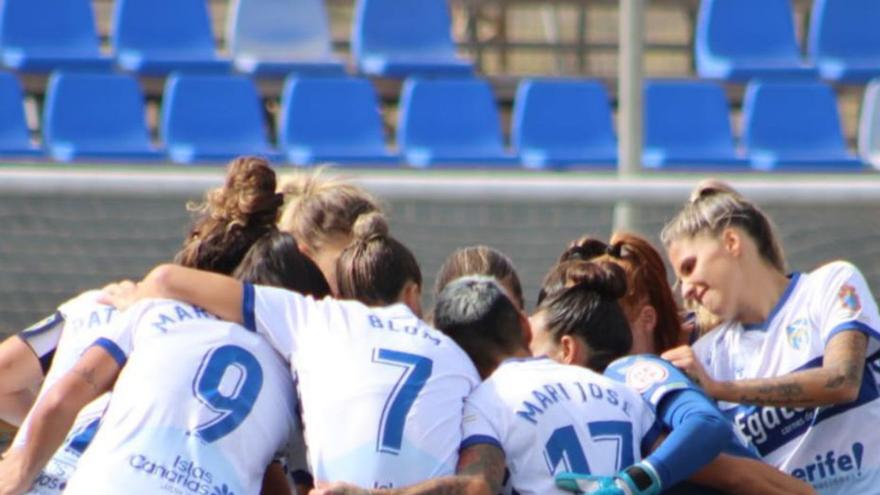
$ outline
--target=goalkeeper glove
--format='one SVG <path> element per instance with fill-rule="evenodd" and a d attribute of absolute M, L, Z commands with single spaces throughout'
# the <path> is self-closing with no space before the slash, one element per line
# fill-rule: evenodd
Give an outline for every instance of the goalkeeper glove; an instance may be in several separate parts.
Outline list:
<path fill-rule="evenodd" d="M 572 473 L 560 473 L 555 477 L 556 487 L 579 494 L 596 495 L 658 495 L 662 489 L 660 478 L 653 467 L 648 463 L 643 461 L 632 465 L 613 476 L 597 476 Z"/>

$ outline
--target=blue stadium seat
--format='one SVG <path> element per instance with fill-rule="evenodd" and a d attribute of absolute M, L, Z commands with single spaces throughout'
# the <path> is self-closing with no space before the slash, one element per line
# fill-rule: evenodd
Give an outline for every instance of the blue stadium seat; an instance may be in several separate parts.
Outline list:
<path fill-rule="evenodd" d="M 207 4 L 207 0 L 116 0 L 115 5 L 112 39 L 116 52 L 117 62 L 123 69 L 146 75 L 163 75 L 178 70 L 209 72 L 228 72 L 231 68 L 231 62 L 217 56 Z"/>
<path fill-rule="evenodd" d="M 43 112 L 43 142 L 49 153 L 55 160 L 68 161 L 80 159 L 91 159 L 154 160 L 159 159 L 164 155 L 151 145 L 146 125 L 143 95 L 137 80 L 130 76 L 118 74 L 97 74 L 57 72 L 50 77 Z"/>
<path fill-rule="evenodd" d="M 333 55 L 326 9 L 322 0 L 234 0 L 230 12 L 226 38 L 237 70 L 260 77 L 285 77 L 289 74 L 345 75 L 345 65 Z"/>
<path fill-rule="evenodd" d="M 873 77 L 880 76 L 880 7 L 880 3 L 875 0 L 814 0 L 810 22 L 809 45 L 809 53 L 823 78 L 841 82 L 863 84 Z"/>
<path fill-rule="evenodd" d="M 499 116 L 490 86 L 484 81 L 477 79 L 428 80 L 410 79 L 405 82 L 401 95 L 399 121 L 397 131 L 397 142 L 409 164 L 417 167 L 438 166 L 467 167 L 482 166 L 517 165 L 518 159 L 506 151 L 503 142 Z"/>
<path fill-rule="evenodd" d="M 730 122 L 730 113 L 724 90 L 719 84 L 710 81 L 652 80 L 644 84 L 644 140 L 643 163 L 646 168 L 661 169 L 705 169 L 716 170 L 720 168 L 749 169 L 749 161 L 737 154 Z"/>
<path fill-rule="evenodd" d="M 863 164 L 847 151 L 842 131 L 835 93 L 829 86 L 821 82 L 771 82 L 753 81 L 746 89 L 743 105 L 743 141 L 748 151 L 753 168 L 760 170 L 825 170 L 832 171 L 863 170 Z"/>
<path fill-rule="evenodd" d="M 211 75 L 173 74 L 166 82 L 162 110 L 161 133 L 170 158 L 176 163 L 189 163 L 209 161 L 226 161 L 243 154 L 264 156 L 271 160 L 281 156 L 269 146 L 259 95 L 253 82 L 244 76 L 228 75 Z"/>
<path fill-rule="evenodd" d="M 353 26 L 352 43 L 353 52 L 360 71 L 372 76 L 397 77 L 442 75 L 447 76 L 473 74 L 473 64 L 458 57 L 450 34 L 451 22 L 446 0 L 358 0 Z"/>
<path fill-rule="evenodd" d="M 0 72 L 0 156 L 7 157 L 34 157 L 39 156 L 43 154 L 31 144 L 23 107 L 23 97 L 21 87 L 16 77 L 12 73 Z"/>
<path fill-rule="evenodd" d="M 741 82 L 757 77 L 787 77 L 812 78 L 817 76 L 816 70 L 802 60 L 795 36 L 792 7 L 789 0 L 702 0 L 695 33 L 695 54 L 697 70 L 701 77 Z"/>
<path fill-rule="evenodd" d="M 603 167 L 607 168 L 617 162 L 617 142 L 612 123 L 612 116 L 607 92 L 601 83 L 593 81 L 561 80 L 524 80 L 520 84 L 517 91 L 513 113 L 512 142 L 526 168 L 540 169 L 584 165 L 592 168 Z"/>
<path fill-rule="evenodd" d="M 399 156 L 388 151 L 384 143 L 383 126 L 378 100 L 374 88 L 368 80 L 352 78 L 293 77 L 286 82 L 282 97 L 282 105 L 279 126 L 279 142 L 289 161 L 299 165 L 308 165 L 323 162 L 336 162 L 351 165 L 365 164 L 374 165 L 399 165 Z"/>
<path fill-rule="evenodd" d="M 23 72 L 45 73 L 57 69 L 109 70 L 113 66 L 112 58 L 100 55 L 99 46 L 91 0 L 0 0 L 0 54 L 4 66 Z"/>

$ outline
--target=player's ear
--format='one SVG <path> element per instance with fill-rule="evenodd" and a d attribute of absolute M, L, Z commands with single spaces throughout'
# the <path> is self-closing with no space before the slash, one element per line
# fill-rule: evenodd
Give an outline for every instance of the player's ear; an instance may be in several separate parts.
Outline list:
<path fill-rule="evenodd" d="M 727 252 L 735 257 L 739 257 L 742 251 L 742 244 L 743 240 L 741 231 L 733 227 L 726 227 L 721 234 L 721 242 Z"/>
<path fill-rule="evenodd" d="M 584 342 L 574 335 L 563 335 L 560 340 L 559 344 L 559 348 L 561 360 L 564 364 L 575 365 L 584 365 L 587 361 L 587 350 Z"/>
<path fill-rule="evenodd" d="M 522 331 L 522 336 L 523 344 L 527 350 L 530 345 L 533 336 L 530 321 L 527 315 L 522 311 L 518 312 L 520 324 Z"/>
<path fill-rule="evenodd" d="M 401 292 L 399 299 L 399 301 L 407 305 L 413 312 L 417 316 L 421 318 L 422 314 L 421 301 L 421 290 L 420 285 L 409 279 L 405 284 Z"/>

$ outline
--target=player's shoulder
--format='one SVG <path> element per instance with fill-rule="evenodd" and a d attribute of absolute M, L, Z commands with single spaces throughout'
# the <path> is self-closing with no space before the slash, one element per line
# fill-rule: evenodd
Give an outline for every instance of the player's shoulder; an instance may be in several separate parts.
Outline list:
<path fill-rule="evenodd" d="M 621 358 L 612 363 L 605 371 L 605 375 L 619 382 L 624 383 L 644 396 L 657 399 L 669 391 L 695 387 L 683 372 L 667 361 L 657 356 L 645 354 Z"/>
<path fill-rule="evenodd" d="M 71 298 L 59 305 L 58 311 L 66 317 L 73 314 L 85 311 L 91 311 L 98 307 L 110 307 L 98 302 L 102 294 L 101 290 L 94 289 L 85 291 Z"/>
<path fill-rule="evenodd" d="M 800 277 L 806 281 L 811 290 L 820 292 L 835 287 L 848 280 L 854 277 L 864 278 L 860 271 L 855 265 L 848 261 L 842 260 L 836 260 L 817 267 L 812 271 L 806 274 L 801 274 Z"/>

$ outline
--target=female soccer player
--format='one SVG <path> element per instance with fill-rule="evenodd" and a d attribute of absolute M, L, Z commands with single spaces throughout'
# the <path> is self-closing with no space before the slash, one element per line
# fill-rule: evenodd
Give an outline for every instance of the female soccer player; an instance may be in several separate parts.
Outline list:
<path fill-rule="evenodd" d="M 0 493 L 19 493 L 59 442 L 80 406 L 114 385 L 115 392 L 103 417 L 102 425 L 67 485 L 65 493 L 117 493 L 124 491 L 147 493 L 170 489 L 204 493 L 258 493 L 267 467 L 288 438 L 296 416 L 295 389 L 282 359 L 261 337 L 237 325 L 221 321 L 201 308 L 170 300 L 153 300 L 140 303 L 100 336 L 71 371 L 41 398 L 25 431 L 28 440 L 0 464 Z M 275 231 L 271 220 L 269 232 L 253 245 L 237 274 L 255 282 L 294 281 L 289 287 L 321 297 L 330 291 L 314 263 L 299 253 L 291 236 Z M 198 249 L 201 256 L 225 252 L 216 244 Z M 234 252 L 242 234 L 224 236 Z"/>
<path fill-rule="evenodd" d="M 264 160 L 252 158 L 241 158 L 230 163 L 224 186 L 208 192 L 203 204 L 194 207 L 198 216 L 174 260 L 184 265 L 230 274 L 256 239 L 275 229 L 274 224 L 282 200 L 275 192 L 275 174 Z M 100 291 L 88 291 L 60 306 L 56 314 L 20 334 L 20 341 L 30 346 L 29 359 L 41 356 L 39 361 L 46 369 L 46 375 L 41 392 L 41 396 L 71 369 L 85 350 L 95 339 L 118 315 L 114 308 L 97 302 Z M 32 494 L 59 494 L 73 470 L 79 457 L 95 433 L 110 396 L 105 396 L 85 407 L 77 417 L 65 442 L 37 478 L 32 488 Z M 21 376 L 3 375 L 2 383 L 25 383 Z M 16 437 L 13 446 L 20 447 L 25 441 L 23 433 Z"/>
<path fill-rule="evenodd" d="M 280 229 L 291 233 L 297 240 L 300 250 L 315 261 L 329 283 L 336 294 L 336 261 L 341 251 L 352 242 L 352 230 L 354 223 L 361 215 L 372 212 L 382 213 L 382 208 L 378 200 L 364 189 L 337 178 L 324 176 L 324 168 L 311 173 L 294 175 L 283 183 L 281 189 L 285 197 L 285 205 L 278 225 Z"/>
<path fill-rule="evenodd" d="M 709 187 L 667 224 L 661 235 L 672 265 L 682 284 L 682 296 L 692 299 L 725 322 L 699 340 L 693 347 L 681 347 L 662 354 L 685 371 L 711 395 L 721 401 L 721 406 L 742 433 L 749 437 L 766 461 L 811 484 L 822 494 L 871 493 L 880 485 L 880 455 L 874 447 L 880 443 L 880 433 L 863 426 L 880 422 L 877 385 L 873 373 L 864 371 L 878 349 L 878 308 L 860 271 L 848 262 L 834 261 L 811 272 L 786 275 L 785 259 L 770 220 L 756 205 L 739 195 Z"/>
<path fill-rule="evenodd" d="M 633 334 L 632 356 L 615 361 L 605 369 L 605 375 L 633 386 L 654 406 L 667 429 L 675 432 L 669 439 L 695 437 L 702 438 L 700 465 L 710 461 L 722 450 L 726 453 L 699 473 L 693 480 L 728 493 L 810 493 L 809 487 L 758 461 L 747 442 L 742 441 L 726 419 L 721 418 L 713 403 L 703 395 L 702 391 L 670 364 L 654 355 L 673 347 L 687 337 L 682 332 L 676 305 L 667 282 L 666 272 L 661 256 L 648 241 L 633 234 L 621 233 L 613 235 L 611 245 L 587 236 L 573 242 L 561 257 L 562 261 L 546 276 L 542 294 L 546 297 L 573 283 L 571 279 L 584 280 L 594 264 L 612 263 L 624 268 L 629 289 L 620 302 Z M 583 358 L 587 341 L 577 333 L 558 332 L 535 352 L 548 354 L 564 362 L 590 366 Z M 668 489 L 668 493 L 714 493 L 708 489 L 684 483 Z M 539 331 L 546 323 L 540 309 L 532 319 L 536 335 L 546 335 Z"/>
<path fill-rule="evenodd" d="M 317 300 L 294 292 L 247 284 L 219 275 L 168 265 L 153 270 L 137 287 L 133 294 L 123 294 L 124 286 L 111 289 L 110 299 L 123 307 L 143 297 L 169 297 L 190 302 L 231 321 L 239 322 L 263 335 L 291 364 L 298 381 L 310 463 L 317 482 L 344 479 L 363 487 L 398 487 L 454 472 L 461 438 L 462 402 L 479 382 L 479 376 L 465 353 L 446 336 L 421 321 L 407 304 L 369 307 L 357 301 Z M 369 302 L 376 305 L 400 300 L 408 282 L 421 282 L 417 264 L 407 255 L 393 261 L 394 270 L 383 271 L 384 262 L 373 263 L 365 256 L 367 271 L 358 273 L 381 283 L 382 292 Z M 355 259 L 372 253 L 372 241 L 360 253 L 357 241 L 351 251 Z M 347 263 L 343 254 L 339 264 Z M 348 291 L 344 283 L 338 289 Z M 364 294 L 353 296 L 368 299 Z"/>

